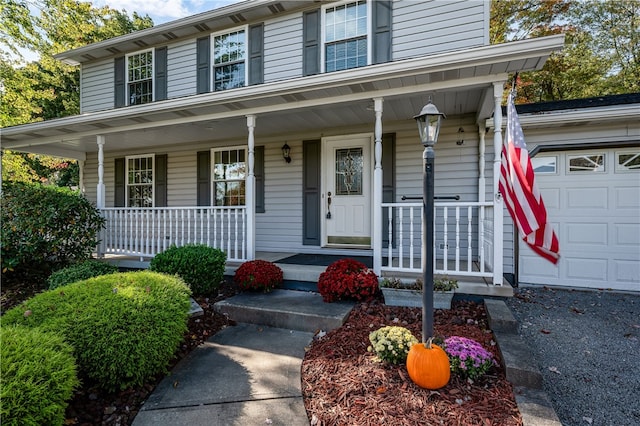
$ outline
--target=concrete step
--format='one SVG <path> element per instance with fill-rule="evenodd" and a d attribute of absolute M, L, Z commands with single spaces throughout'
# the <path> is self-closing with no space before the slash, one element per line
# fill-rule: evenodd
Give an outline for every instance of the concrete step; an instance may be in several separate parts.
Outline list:
<path fill-rule="evenodd" d="M 328 331 L 340 327 L 355 304 L 348 302 L 324 303 L 319 293 L 292 290 L 276 289 L 269 293 L 242 293 L 214 304 L 214 309 L 218 312 L 226 315 L 235 322 L 257 324 L 272 327 L 311 332 L 321 330 Z"/>
<path fill-rule="evenodd" d="M 493 299 L 485 299 L 484 301 L 487 313 L 490 328 L 495 332 L 499 332 L 517 334 L 518 332 L 518 323 L 510 310 L 504 301 Z"/>
<path fill-rule="evenodd" d="M 520 412 L 522 416 L 523 426 L 560 426 L 562 425 L 546 393 L 540 390 L 530 389 L 523 387 L 515 387 L 514 392 L 517 404 Z"/>

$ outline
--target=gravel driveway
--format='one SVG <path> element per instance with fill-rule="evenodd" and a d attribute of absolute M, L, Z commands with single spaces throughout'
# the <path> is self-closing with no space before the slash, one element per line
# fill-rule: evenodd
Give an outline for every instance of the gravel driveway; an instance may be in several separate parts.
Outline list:
<path fill-rule="evenodd" d="M 516 288 L 516 297 L 510 298 L 507 303 L 520 325 L 520 334 L 530 345 L 544 379 L 544 386 L 563 425 L 640 425 L 640 294 L 627 294 L 598 291 L 557 290 L 545 287 Z"/>

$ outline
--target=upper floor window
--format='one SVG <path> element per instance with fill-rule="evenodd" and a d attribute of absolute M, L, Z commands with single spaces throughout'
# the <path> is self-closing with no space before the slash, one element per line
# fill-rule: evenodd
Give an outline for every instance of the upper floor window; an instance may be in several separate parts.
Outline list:
<path fill-rule="evenodd" d="M 212 154 L 213 162 L 213 197 L 216 206 L 241 206 L 245 205 L 245 182 L 247 173 L 246 150 L 242 148 L 233 149 L 213 150 Z"/>
<path fill-rule="evenodd" d="M 153 199 L 154 190 L 153 186 L 154 182 L 154 155 L 139 155 L 126 157 L 126 193 L 127 207 L 154 207 L 154 197 Z"/>
<path fill-rule="evenodd" d="M 235 31 L 213 36 L 213 85 L 214 91 L 217 91 L 241 87 L 245 86 L 247 69 L 246 62 L 246 33 L 245 29 Z"/>
<path fill-rule="evenodd" d="M 323 23 L 324 34 L 323 38 L 324 42 L 323 51 L 325 72 L 337 71 L 365 66 L 369 63 L 369 31 L 368 6 L 366 1 L 362 0 L 324 9 Z"/>
<path fill-rule="evenodd" d="M 153 50 L 141 52 L 132 54 L 127 56 L 127 97 L 129 105 L 134 105 L 148 103 L 153 101 Z"/>

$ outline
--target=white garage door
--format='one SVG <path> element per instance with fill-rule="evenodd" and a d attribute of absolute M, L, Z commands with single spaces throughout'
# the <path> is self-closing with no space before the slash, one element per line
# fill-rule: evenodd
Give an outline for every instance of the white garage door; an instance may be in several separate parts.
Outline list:
<path fill-rule="evenodd" d="M 536 180 L 547 208 L 548 216 L 559 238 L 561 259 L 556 266 L 534 254 L 524 243 L 520 242 L 519 250 L 519 279 L 520 283 L 640 291 L 640 147 L 635 148 L 545 153 L 531 159 L 536 172 Z"/>

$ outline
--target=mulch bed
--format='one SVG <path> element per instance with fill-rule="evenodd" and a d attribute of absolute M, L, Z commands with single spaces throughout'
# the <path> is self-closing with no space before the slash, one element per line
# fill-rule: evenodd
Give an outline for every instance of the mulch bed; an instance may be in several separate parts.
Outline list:
<path fill-rule="evenodd" d="M 437 425 L 523 425 L 516 403 L 511 385 L 506 379 L 502 367 L 495 368 L 481 380 L 472 383 L 453 376 L 448 385 L 436 391 L 423 389 L 414 384 L 409 377 L 405 366 L 396 366 L 377 361 L 374 354 L 368 351 L 370 332 L 386 325 L 398 325 L 408 328 L 420 341 L 421 337 L 421 308 L 391 307 L 376 302 L 356 306 L 343 326 L 314 341 L 302 364 L 302 388 L 305 406 L 312 425 Z M 455 335 L 471 338 L 479 342 L 501 362 L 492 332 L 488 328 L 484 305 L 471 302 L 455 302 L 451 310 L 437 310 L 434 319 L 434 336 L 443 338 Z"/>

